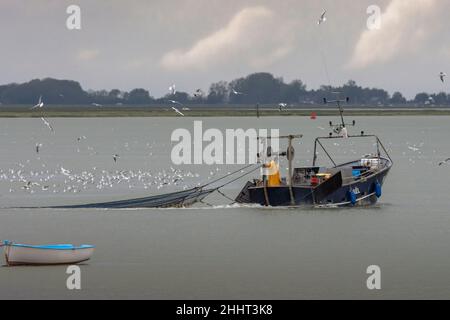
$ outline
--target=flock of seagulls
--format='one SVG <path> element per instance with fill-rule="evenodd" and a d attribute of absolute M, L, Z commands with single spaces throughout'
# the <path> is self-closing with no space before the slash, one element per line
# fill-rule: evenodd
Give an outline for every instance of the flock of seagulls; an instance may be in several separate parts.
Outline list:
<path fill-rule="evenodd" d="M 54 170 L 49 169 L 47 163 L 43 162 L 40 164 L 36 163 L 41 160 L 40 155 L 43 150 L 43 143 L 36 143 L 34 152 L 39 156 L 34 160 L 26 160 L 26 162 L 14 164 L 10 169 L 0 168 L 0 182 L 5 181 L 11 184 L 9 192 L 14 193 L 20 191 L 26 192 L 31 194 L 44 192 L 53 193 L 79 193 L 85 191 L 93 192 L 95 189 L 100 190 L 107 188 L 148 189 L 159 189 L 167 187 L 177 187 L 187 189 L 192 185 L 198 185 L 198 179 L 200 175 L 187 170 L 177 169 L 173 168 L 155 171 L 135 170 L 102 170 L 95 167 L 79 172 L 57 164 Z M 120 154 L 116 153 L 111 156 L 115 164 L 120 160 Z M 81 136 L 76 139 L 77 143 L 89 139 L 85 136 Z M 207 180 L 213 179 L 217 172 L 212 171 Z M 147 148 L 153 149 L 153 145 L 147 142 Z M 93 147 L 87 147 L 87 149 L 93 151 Z M 123 145 L 128 149 L 128 142 Z M 32 169 L 26 169 L 32 164 Z M 215 169 L 219 172 L 219 167 Z M 154 153 L 150 152 L 150 156 Z"/>
<path fill-rule="evenodd" d="M 128 189 L 134 189 L 138 188 L 146 190 L 152 188 L 159 190 L 163 188 L 173 186 L 187 189 L 190 187 L 184 184 L 187 182 L 191 183 L 194 179 L 198 179 L 200 174 L 173 168 L 155 173 L 149 171 L 135 170 L 117 170 L 113 171 L 101 170 L 95 167 L 88 171 L 83 171 L 79 173 L 75 173 L 62 167 L 53 171 L 47 170 L 24 171 L 25 164 L 21 164 L 19 168 L 11 168 L 6 170 L 0 169 L 0 181 L 7 181 L 13 185 L 8 192 L 13 193 L 18 190 L 22 190 L 32 194 L 39 192 L 66 193 L 80 193 L 84 191 L 100 190 L 122 186 Z M 209 179 L 218 173 L 211 171 Z"/>
<path fill-rule="evenodd" d="M 183 111 L 189 111 L 190 109 L 182 103 L 178 101 L 174 100 L 168 100 L 168 102 L 174 105 L 178 105 Z M 196 98 L 200 98 L 204 96 L 204 92 L 200 89 L 198 89 L 194 92 L 193 96 Z M 172 97 L 173 96 L 177 93 L 175 84 L 174 84 L 169 87 L 169 93 Z M 185 116 L 186 115 L 177 108 L 178 107 L 172 106 L 171 109 L 177 114 L 181 116 Z"/>
<path fill-rule="evenodd" d="M 10 193 L 14 193 L 17 189 L 32 193 L 38 192 L 69 193 L 77 193 L 94 187 L 99 190 L 107 187 L 111 188 L 119 184 L 128 183 L 128 189 L 138 188 L 139 184 L 146 189 L 154 187 L 158 190 L 166 186 L 179 186 L 187 180 L 192 184 L 191 178 L 198 178 L 199 174 L 172 168 L 168 171 L 164 170 L 154 174 L 149 171 L 145 172 L 141 171 L 114 171 L 112 172 L 104 170 L 98 172 L 97 168 L 93 167 L 91 171 L 84 171 L 80 173 L 75 173 L 61 166 L 52 172 L 49 170 L 32 170 L 25 172 L 26 164 L 18 163 L 19 168 L 11 168 L 6 170 L 0 169 L 0 181 L 8 181 L 14 184 L 21 184 L 21 186 L 9 188 Z M 44 105 L 42 96 L 40 96 L 37 104 L 31 109 L 43 109 Z M 43 143 L 35 143 L 35 153 L 39 155 L 42 152 Z M 43 117 L 40 118 L 48 128 L 53 132 L 54 130 L 50 123 Z M 118 153 L 111 155 L 115 164 L 119 161 L 120 156 Z M 75 139 L 79 143 L 88 138 L 83 135 Z M 170 102 L 183 107 L 184 105 L 172 99 Z M 208 180 L 214 177 L 217 172 L 211 172 Z M 183 116 L 184 114 L 174 107 L 174 111 Z M 172 85 L 172 92 L 175 92 L 175 85 Z M 187 185 L 183 185 L 184 190 L 190 187 Z M 44 162 L 41 167 L 46 168 L 46 164 Z M 88 150 L 94 150 L 88 146 Z M 27 164 L 32 163 L 28 159 Z M 199 89 L 196 93 L 200 94 Z"/>
<path fill-rule="evenodd" d="M 31 110 L 38 109 L 42 109 L 44 106 L 42 95 L 40 95 L 39 99 L 37 104 L 30 109 Z M 50 123 L 45 117 L 41 117 L 41 119 L 46 126 L 48 127 L 51 132 L 54 132 L 54 129 Z M 40 143 L 36 143 L 35 148 L 36 153 L 39 154 L 41 149 L 43 145 Z M 119 157 L 120 156 L 116 154 L 112 156 L 115 163 L 118 161 Z M 77 138 L 78 143 L 79 141 L 87 139 L 86 136 L 82 136 Z M 94 103 L 93 104 L 93 105 L 100 106 L 102 106 Z"/>

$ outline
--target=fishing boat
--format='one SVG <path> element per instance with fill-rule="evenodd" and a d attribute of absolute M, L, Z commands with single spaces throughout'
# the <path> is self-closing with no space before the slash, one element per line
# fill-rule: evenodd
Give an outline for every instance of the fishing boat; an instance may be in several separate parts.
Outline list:
<path fill-rule="evenodd" d="M 286 152 L 273 154 L 271 147 L 267 146 L 272 138 L 265 138 L 263 143 L 265 152 L 259 155 L 259 162 L 269 170 L 264 170 L 261 177 L 248 182 L 237 197 L 235 201 L 242 204 L 255 204 L 273 207 L 301 207 L 305 206 L 322 207 L 345 207 L 371 205 L 375 204 L 382 195 L 382 187 L 389 172 L 394 163 L 377 135 L 366 135 L 363 131 L 356 135 L 349 135 L 347 127 L 356 125 L 355 120 L 350 124 L 345 123 L 341 103 L 350 101 L 348 97 L 346 100 L 323 101 L 327 103 L 336 102 L 341 116 L 341 122 L 336 125 L 330 122 L 332 130 L 329 136 L 316 138 L 314 144 L 314 152 L 312 166 L 308 167 L 293 168 L 293 161 L 295 154 L 293 146 L 293 140 L 302 138 L 302 135 L 292 135 L 275 138 L 288 140 L 288 147 Z M 325 147 L 323 141 L 330 141 L 343 140 L 346 139 L 373 139 L 369 143 L 376 146 L 375 152 L 351 161 L 340 164 L 335 161 L 330 153 Z M 279 165 L 273 161 L 274 156 L 286 157 L 289 163 L 289 171 L 287 178 L 281 178 L 279 172 Z M 332 164 L 328 166 L 318 164 L 318 152 L 320 148 Z"/>
<path fill-rule="evenodd" d="M 5 253 L 6 263 L 8 266 L 27 265 L 63 265 L 76 264 L 87 261 L 92 257 L 95 247 L 91 245 L 85 245 L 75 246 L 71 244 L 32 245 L 20 244 L 9 241 L 3 241 L 4 253 Z"/>

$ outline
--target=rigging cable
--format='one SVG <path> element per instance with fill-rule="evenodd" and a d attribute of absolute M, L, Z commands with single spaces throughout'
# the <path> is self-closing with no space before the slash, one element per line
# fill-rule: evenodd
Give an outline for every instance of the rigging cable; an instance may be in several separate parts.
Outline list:
<path fill-rule="evenodd" d="M 255 165 L 256 164 L 251 164 L 246 166 L 243 168 L 239 168 L 241 169 L 232 172 L 222 177 L 207 183 L 198 187 L 194 188 L 191 189 L 195 189 L 204 188 L 206 187 L 216 183 L 227 178 L 245 170 Z M 243 177 L 242 175 L 241 177 Z M 258 167 L 259 169 L 259 166 Z"/>
<path fill-rule="evenodd" d="M 317 39 L 315 36 L 316 47 L 317 47 L 321 57 L 322 61 L 322 65 L 328 84 L 328 85 L 331 90 L 332 85 L 331 84 L 331 80 L 328 68 L 328 65 L 326 57 L 325 52 L 320 44 L 324 43 L 323 42 L 322 26 L 324 23 L 321 24 L 317 26 L 319 30 Z"/>

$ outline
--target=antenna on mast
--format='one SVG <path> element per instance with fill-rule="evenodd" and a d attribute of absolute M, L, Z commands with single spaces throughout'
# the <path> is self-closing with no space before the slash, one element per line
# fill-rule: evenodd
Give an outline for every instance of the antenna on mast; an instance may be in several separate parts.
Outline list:
<path fill-rule="evenodd" d="M 340 124 L 334 124 L 331 120 L 329 124 L 330 126 L 336 134 L 339 134 L 344 131 L 346 135 L 346 127 L 349 126 L 354 126 L 356 125 L 356 121 L 354 120 L 350 123 L 345 123 L 344 116 L 344 110 L 342 106 L 342 103 L 349 103 L 351 98 L 347 97 L 346 96 L 345 100 L 339 99 L 340 92 L 333 92 L 331 93 L 337 94 L 338 98 L 335 100 L 328 100 L 325 98 L 323 98 L 324 104 L 332 103 L 336 103 L 337 106 L 340 114 L 341 122 Z"/>

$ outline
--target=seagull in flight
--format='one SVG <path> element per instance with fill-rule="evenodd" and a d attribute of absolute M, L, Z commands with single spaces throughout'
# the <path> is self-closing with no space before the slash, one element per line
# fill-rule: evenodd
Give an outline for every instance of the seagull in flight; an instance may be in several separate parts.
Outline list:
<path fill-rule="evenodd" d="M 184 105 L 181 103 L 175 100 L 168 100 L 170 103 L 175 104 L 176 104 L 183 107 Z"/>
<path fill-rule="evenodd" d="M 42 144 L 41 143 L 37 143 L 35 148 L 37 155 L 38 153 L 39 155 L 40 149 L 42 146 Z"/>
<path fill-rule="evenodd" d="M 93 106 L 98 107 L 102 107 L 102 105 L 97 103 L 92 103 Z"/>
<path fill-rule="evenodd" d="M 32 110 L 37 108 L 41 108 L 45 105 L 44 104 L 42 100 L 42 94 L 39 98 L 39 100 L 37 104 L 30 109 Z"/>
<path fill-rule="evenodd" d="M 445 81 L 445 77 L 448 75 L 446 73 L 442 72 L 440 72 L 439 76 L 441 81 L 444 83 Z"/>
<path fill-rule="evenodd" d="M 174 83 L 173 85 L 169 87 L 169 91 L 171 95 L 175 95 L 177 93 L 176 89 L 176 85 Z"/>
<path fill-rule="evenodd" d="M 183 116 L 185 115 L 176 108 L 172 106 L 172 109 L 178 114 L 182 116 Z"/>
<path fill-rule="evenodd" d="M 288 107 L 287 106 L 287 104 L 285 103 L 279 103 L 278 108 L 279 106 L 279 109 L 280 113 L 283 109 L 284 108 Z"/>
<path fill-rule="evenodd" d="M 450 158 L 447 159 L 439 163 L 439 166 L 443 166 L 442 165 L 450 163 Z"/>
<path fill-rule="evenodd" d="M 61 169 L 61 173 L 64 175 L 68 176 L 72 173 L 70 171 L 62 167 L 59 169 Z"/>
<path fill-rule="evenodd" d="M 117 162 L 118 158 L 119 158 L 121 157 L 117 154 L 114 154 L 113 157 L 114 162 Z"/>
<path fill-rule="evenodd" d="M 233 94 L 236 95 L 244 95 L 244 93 L 236 91 L 233 87 L 232 89 L 231 89 Z"/>
<path fill-rule="evenodd" d="M 173 100 L 169 100 L 170 103 L 178 105 L 184 108 L 182 109 L 184 110 L 188 110 L 190 109 L 186 107 L 181 103 L 177 101 Z M 182 116 L 183 116 L 185 115 L 176 108 L 177 107 L 172 106 L 172 110 L 173 110 L 178 114 Z"/>
<path fill-rule="evenodd" d="M 203 91 L 201 89 L 197 89 L 194 94 L 194 97 L 198 98 L 203 96 Z"/>
<path fill-rule="evenodd" d="M 25 185 L 21 187 L 21 189 L 26 190 L 30 190 L 32 185 L 31 181 L 28 181 Z"/>
<path fill-rule="evenodd" d="M 50 123 L 43 117 L 41 117 L 41 119 L 48 128 L 53 132 L 54 132 L 54 130 Z"/>
<path fill-rule="evenodd" d="M 319 20 L 318 21 L 318 25 L 320 25 L 324 22 L 327 21 L 326 15 L 327 11 L 325 10 L 324 9 L 321 15 Z"/>

